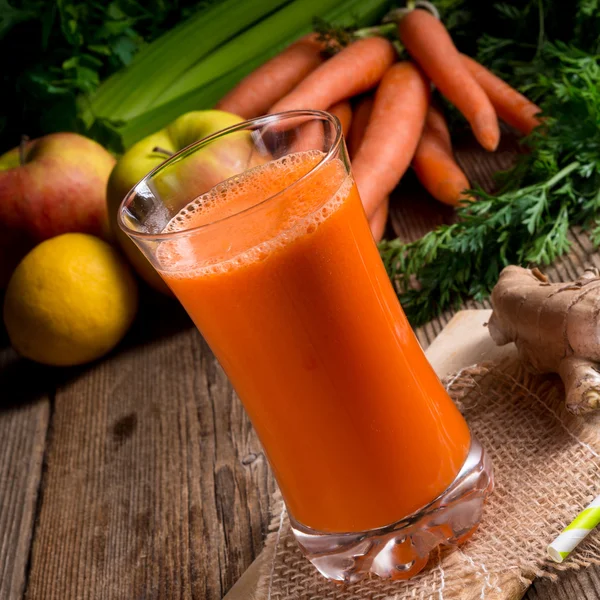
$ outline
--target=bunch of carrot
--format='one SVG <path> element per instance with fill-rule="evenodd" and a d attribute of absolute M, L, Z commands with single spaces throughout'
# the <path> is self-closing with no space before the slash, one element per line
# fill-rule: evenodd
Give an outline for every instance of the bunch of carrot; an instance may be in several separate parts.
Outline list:
<path fill-rule="evenodd" d="M 398 22 L 398 36 L 412 60 L 399 61 L 394 45 L 382 36 L 356 40 L 329 59 L 323 59 L 323 45 L 315 34 L 300 39 L 244 79 L 218 103 L 216 107 L 250 118 L 263 114 L 298 109 L 328 110 L 339 118 L 346 135 L 354 175 L 374 237 L 380 241 L 386 225 L 389 196 L 411 164 L 421 183 L 436 199 L 453 206 L 467 199 L 463 192 L 470 187 L 469 181 L 454 158 L 449 130 L 443 114 L 431 100 L 431 83 L 465 116 L 480 144 L 488 151 L 496 150 L 500 135 L 498 117 L 525 135 L 541 123 L 536 115 L 541 109 L 474 60 L 459 53 L 443 24 L 427 10 L 417 9 L 403 13 Z"/>

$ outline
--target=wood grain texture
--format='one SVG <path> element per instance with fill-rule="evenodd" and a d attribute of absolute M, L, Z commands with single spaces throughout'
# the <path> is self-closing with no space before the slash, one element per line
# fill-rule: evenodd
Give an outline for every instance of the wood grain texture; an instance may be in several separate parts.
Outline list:
<path fill-rule="evenodd" d="M 18 358 L 11 349 L 0 349 L 0 572 L 0 597 L 4 600 L 16 600 L 22 598 L 25 587 L 27 565 L 36 509 L 50 409 L 50 400 L 41 382 L 47 383 L 46 372 Z"/>
<path fill-rule="evenodd" d="M 48 600 L 81 599 L 220 599 L 245 570 L 262 547 L 273 484 L 251 424 L 209 349 L 178 306 L 165 299 L 156 315 L 157 320 L 179 312 L 179 327 L 157 339 L 151 314 L 141 320 L 132 336 L 139 344 L 119 351 L 57 389 L 38 526 L 33 546 L 27 598 Z"/>
<path fill-rule="evenodd" d="M 595 600 L 600 598 L 600 570 L 597 568 L 590 568 L 580 571 L 570 571 L 561 573 L 557 581 L 551 581 L 543 579 L 539 579 L 535 581 L 524 597 L 527 600 Z"/>

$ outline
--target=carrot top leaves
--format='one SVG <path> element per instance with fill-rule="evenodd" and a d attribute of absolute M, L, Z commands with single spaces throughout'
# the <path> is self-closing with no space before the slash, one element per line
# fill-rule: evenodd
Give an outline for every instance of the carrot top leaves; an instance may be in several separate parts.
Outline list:
<path fill-rule="evenodd" d="M 396 285 L 401 301 L 412 323 L 417 325 L 425 322 L 446 308 L 458 305 L 465 296 L 480 300 L 486 297 L 497 280 L 500 270 L 507 264 L 548 264 L 569 249 L 568 228 L 577 224 L 588 228 L 593 243 L 600 244 L 600 55 L 591 55 L 566 45 L 546 42 L 538 59 L 545 67 L 529 85 L 538 92 L 546 122 L 525 139 L 530 151 L 520 155 L 515 166 L 503 175 L 505 186 L 502 194 L 492 195 L 476 189 L 470 193 L 478 200 L 457 210 L 458 223 L 439 227 L 414 243 L 404 244 L 397 240 L 383 242 L 379 248 L 389 273 Z M 413 286 L 416 277 L 419 285 Z"/>
<path fill-rule="evenodd" d="M 335 54 L 348 45 L 353 41 L 352 31 L 353 27 L 347 27 L 337 26 L 319 17 L 313 18 L 313 29 L 317 34 L 317 38 L 323 45 L 325 54 L 331 56 Z"/>
<path fill-rule="evenodd" d="M 316 16 L 313 20 L 313 30 L 317 34 L 317 38 L 324 46 L 324 52 L 329 56 L 336 54 L 342 49 L 358 39 L 377 36 L 389 39 L 395 46 L 399 55 L 402 49 L 397 36 L 397 28 L 395 23 L 385 23 L 378 25 L 368 27 L 358 28 L 354 26 L 342 26 L 336 25 Z"/>

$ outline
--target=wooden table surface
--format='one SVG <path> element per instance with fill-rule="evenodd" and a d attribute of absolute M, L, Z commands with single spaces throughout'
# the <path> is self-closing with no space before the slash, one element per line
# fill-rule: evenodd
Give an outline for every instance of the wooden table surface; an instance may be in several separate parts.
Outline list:
<path fill-rule="evenodd" d="M 10 349 L 4 332 L 0 337 L 0 600 L 27 599 L 43 600 L 98 599 L 122 600 L 221 599 L 262 549 L 275 484 L 255 434 L 230 384 L 207 346 L 177 303 L 147 291 L 137 320 L 124 342 L 105 359 L 81 368 L 53 369 L 23 361 Z M 416 238 L 437 224 L 452 219 L 452 211 L 423 195 L 409 175 L 395 196 L 390 221 L 394 232 L 406 240 Z M 531 600 L 562 600 L 600 598 L 600 568 L 562 574 L 557 581 L 536 581 L 525 597 Z M 472 181 L 491 187 L 491 172 L 510 163 L 514 145 L 507 140 L 497 154 L 485 157 L 469 143 L 457 154 Z M 588 264 L 600 265 L 600 260 L 585 236 L 573 234 L 573 253 L 549 272 L 556 279 L 572 278 Z M 451 315 L 450 311 L 416 331 L 425 348 L 441 330 Z"/>

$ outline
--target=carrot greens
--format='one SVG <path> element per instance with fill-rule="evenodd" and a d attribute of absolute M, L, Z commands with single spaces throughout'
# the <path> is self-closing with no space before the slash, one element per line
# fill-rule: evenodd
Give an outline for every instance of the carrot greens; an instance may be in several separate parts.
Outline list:
<path fill-rule="evenodd" d="M 390 276 L 396 284 L 400 299 L 413 324 L 422 324 L 446 308 L 459 305 L 465 296 L 480 300 L 486 297 L 497 280 L 500 271 L 506 264 L 545 265 L 569 250 L 568 230 L 570 226 L 580 225 L 587 228 L 594 244 L 600 243 L 600 56 L 564 43 L 544 41 L 534 55 L 535 66 L 523 64 L 530 71 L 527 80 L 528 93 L 539 100 L 546 122 L 523 141 L 529 150 L 520 155 L 515 166 L 503 176 L 504 186 L 500 194 L 489 194 L 478 188 L 469 192 L 476 201 L 457 210 L 457 223 L 439 227 L 413 243 L 403 243 L 399 240 L 385 241 L 379 247 Z"/>

